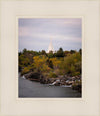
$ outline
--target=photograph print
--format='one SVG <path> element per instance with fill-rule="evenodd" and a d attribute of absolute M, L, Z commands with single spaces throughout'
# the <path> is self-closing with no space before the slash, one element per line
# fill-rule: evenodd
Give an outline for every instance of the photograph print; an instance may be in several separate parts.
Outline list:
<path fill-rule="evenodd" d="M 82 96 L 82 19 L 80 18 L 18 18 L 18 97 L 21 98 L 81 98 Z"/>

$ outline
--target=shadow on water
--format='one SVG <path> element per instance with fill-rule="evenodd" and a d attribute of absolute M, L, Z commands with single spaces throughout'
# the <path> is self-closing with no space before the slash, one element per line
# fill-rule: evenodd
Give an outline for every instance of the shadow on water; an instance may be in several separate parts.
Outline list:
<path fill-rule="evenodd" d="M 41 84 L 38 82 L 30 81 L 24 78 L 19 77 L 19 87 L 18 85 L 19 93 L 18 91 L 19 95 L 19 98 L 79 98 L 81 97 L 81 93 L 77 92 L 76 90 L 72 90 L 70 87 L 66 87 L 62 86 L 63 87 L 59 86 L 50 86 L 46 84 Z"/>

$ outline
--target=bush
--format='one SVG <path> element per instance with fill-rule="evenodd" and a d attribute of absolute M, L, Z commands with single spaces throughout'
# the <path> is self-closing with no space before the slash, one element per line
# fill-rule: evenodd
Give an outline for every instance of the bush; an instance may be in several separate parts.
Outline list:
<path fill-rule="evenodd" d="M 55 73 L 51 72 L 50 72 L 48 76 L 48 77 L 52 78 L 56 78 L 57 76 Z"/>
<path fill-rule="evenodd" d="M 27 74 L 26 73 L 30 72 L 30 67 L 26 67 L 22 70 L 21 75 Z"/>
<path fill-rule="evenodd" d="M 80 72 L 75 72 L 71 75 L 74 76 L 80 75 Z"/>
<path fill-rule="evenodd" d="M 65 74 L 70 74 L 71 76 L 75 76 L 80 75 L 81 71 L 81 57 L 80 53 L 77 52 L 70 55 L 71 56 L 64 57 L 64 62 L 63 60 L 60 66 L 61 72 L 63 72 Z"/>

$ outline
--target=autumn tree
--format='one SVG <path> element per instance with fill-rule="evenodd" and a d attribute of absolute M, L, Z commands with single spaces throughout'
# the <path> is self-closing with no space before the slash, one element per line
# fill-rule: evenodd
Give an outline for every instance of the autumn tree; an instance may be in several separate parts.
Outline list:
<path fill-rule="evenodd" d="M 59 68 L 59 64 L 62 62 L 58 59 L 56 58 L 50 58 L 50 61 L 52 61 L 54 69 Z"/>
<path fill-rule="evenodd" d="M 73 54 L 66 57 L 65 57 L 63 62 L 60 66 L 60 69 L 63 74 L 69 74 L 73 76 L 76 75 L 80 75 L 81 73 L 81 56 L 79 52 L 77 52 Z"/>
<path fill-rule="evenodd" d="M 45 56 L 43 55 L 41 56 L 35 56 L 33 57 L 34 63 L 33 63 L 36 69 L 36 71 L 41 72 L 39 73 L 46 72 L 50 71 L 50 68 L 47 64 L 47 60 L 49 59 Z"/>

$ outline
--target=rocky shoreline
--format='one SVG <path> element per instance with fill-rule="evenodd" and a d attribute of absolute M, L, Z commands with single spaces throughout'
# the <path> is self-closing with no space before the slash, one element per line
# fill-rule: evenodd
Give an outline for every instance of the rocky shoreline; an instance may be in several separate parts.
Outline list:
<path fill-rule="evenodd" d="M 81 81 L 81 76 L 80 75 L 78 76 L 73 76 L 73 77 L 66 75 L 62 76 L 64 75 L 59 75 L 58 77 L 54 78 L 47 78 L 47 77 L 42 75 L 39 73 L 29 72 L 31 73 L 24 74 L 24 77 L 29 80 L 31 81 L 35 81 L 39 82 L 43 84 L 49 84 L 51 86 L 70 86 L 73 90 L 77 90 L 77 91 L 81 92 L 82 87 L 81 84 L 82 86 Z"/>

